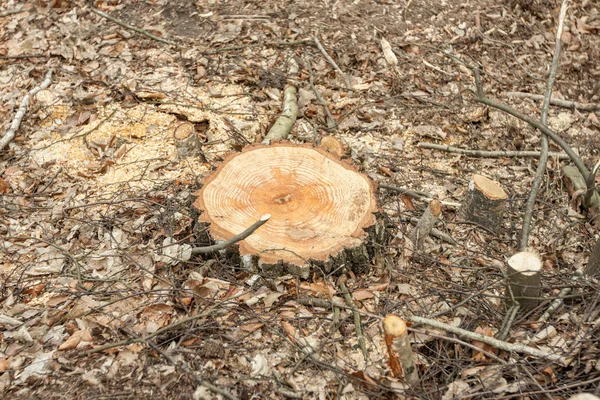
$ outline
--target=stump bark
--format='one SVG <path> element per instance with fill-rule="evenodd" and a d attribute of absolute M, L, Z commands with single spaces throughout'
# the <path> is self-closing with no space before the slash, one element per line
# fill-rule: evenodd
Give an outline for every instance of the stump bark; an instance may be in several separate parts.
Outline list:
<path fill-rule="evenodd" d="M 591 253 L 589 258 L 588 263 L 584 269 L 584 275 L 588 277 L 594 277 L 600 274 L 600 239 L 598 239 Z"/>
<path fill-rule="evenodd" d="M 469 185 L 465 200 L 459 212 L 459 217 L 465 221 L 470 222 L 485 228 L 496 234 L 499 233 L 502 227 L 503 214 L 506 206 L 507 195 L 498 182 L 492 180 L 481 175 L 473 174 L 472 178 Z"/>
<path fill-rule="evenodd" d="M 506 301 L 509 308 L 513 306 L 515 302 L 519 304 L 522 311 L 527 312 L 535 308 L 538 304 L 541 291 L 541 277 L 542 263 L 538 255 L 532 252 L 524 251 L 514 255 L 508 260 L 507 275 Z"/>
<path fill-rule="evenodd" d="M 202 143 L 197 134 L 194 124 L 187 122 L 179 125 L 173 133 L 175 144 L 179 157 L 184 158 L 190 156 L 197 156 L 204 157 L 202 150 Z"/>
<path fill-rule="evenodd" d="M 252 265 L 260 267 L 263 273 L 274 275 L 289 273 L 308 278 L 311 266 L 318 266 L 326 272 L 342 267 L 358 272 L 363 272 L 370 268 L 370 261 L 374 251 L 367 238 L 376 236 L 383 238 L 383 229 L 376 221 L 377 204 L 373 182 L 366 176 L 357 172 L 356 168 L 322 149 L 309 146 L 281 142 L 270 145 L 255 145 L 247 147 L 241 152 L 228 155 L 220 166 L 205 179 L 203 188 L 195 194 L 198 198 L 193 205 L 201 212 L 199 220 L 209 224 L 209 231 L 214 240 L 226 240 L 241 232 L 254 223 L 264 214 L 271 214 L 270 220 L 251 235 L 239 243 L 239 254 L 244 260 L 252 259 Z"/>

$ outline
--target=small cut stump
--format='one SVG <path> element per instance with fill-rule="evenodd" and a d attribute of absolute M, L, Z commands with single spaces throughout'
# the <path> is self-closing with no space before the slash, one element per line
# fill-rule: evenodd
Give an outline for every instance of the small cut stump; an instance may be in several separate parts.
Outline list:
<path fill-rule="evenodd" d="M 243 266 L 257 266 L 265 273 L 272 276 L 288 273 L 303 277 L 309 277 L 311 266 L 317 266 L 325 272 L 347 268 L 355 272 L 364 272 L 369 268 L 374 249 L 368 244 L 373 237 L 383 237 L 382 230 L 376 221 L 377 204 L 374 185 L 368 177 L 357 172 L 356 168 L 324 150 L 307 145 L 295 145 L 285 141 L 269 145 L 254 145 L 246 147 L 242 152 L 228 155 L 220 166 L 206 179 L 194 205 L 201 212 L 200 221 L 209 224 L 209 231 L 214 240 L 226 240 L 240 233 L 257 221 L 262 215 L 271 214 L 269 221 L 239 243 L 239 252 Z"/>

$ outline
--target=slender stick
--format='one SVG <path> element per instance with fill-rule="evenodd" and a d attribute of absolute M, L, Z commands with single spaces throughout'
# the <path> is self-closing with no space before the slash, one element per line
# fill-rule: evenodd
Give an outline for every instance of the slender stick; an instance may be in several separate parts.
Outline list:
<path fill-rule="evenodd" d="M 228 240 L 221 243 L 210 246 L 202 247 L 196 247 L 191 250 L 192 254 L 205 254 L 221 250 L 226 248 L 248 237 L 261 226 L 267 222 L 271 216 L 270 214 L 265 214 L 256 222 L 251 226 L 238 235 L 236 235 Z"/>
<path fill-rule="evenodd" d="M 154 35 L 143 29 L 138 28 L 121 21 L 97 9 L 92 7 L 90 10 L 100 16 L 105 18 L 125 28 L 141 34 L 151 39 L 155 40 L 164 44 L 173 45 L 177 46 L 177 43 L 169 40 L 164 39 Z"/>
<path fill-rule="evenodd" d="M 433 200 L 431 196 L 426 193 L 414 191 L 390 185 L 384 184 L 379 184 L 379 188 L 395 191 L 404 195 L 423 201 L 427 201 L 429 202 Z M 461 204 L 455 202 L 441 201 L 442 205 L 449 207 L 460 208 Z"/>
<path fill-rule="evenodd" d="M 368 353 L 366 348 L 366 344 L 362 330 L 360 315 L 357 309 L 353 308 L 353 312 L 355 329 L 357 336 L 360 348 L 363 354 L 365 361 L 369 360 L 368 359 Z M 339 285 L 343 293 L 344 298 L 348 306 L 354 306 L 351 296 L 346 287 L 344 282 L 340 281 Z"/>
<path fill-rule="evenodd" d="M 334 68 L 339 75 L 344 79 L 346 86 L 348 90 L 352 90 L 352 86 L 350 81 L 348 77 L 340 68 L 336 63 L 330 56 L 320 42 L 317 36 L 314 36 L 314 41 L 318 48 L 327 60 Z"/>
<path fill-rule="evenodd" d="M 487 336 L 469 331 L 430 319 L 416 316 L 408 316 L 406 319 L 416 324 L 422 324 L 438 328 L 457 335 L 467 339 L 480 341 L 493 347 L 499 349 L 512 352 L 524 353 L 548 360 L 563 362 L 565 358 L 559 355 L 545 352 L 539 349 L 516 343 L 510 343 Z"/>
<path fill-rule="evenodd" d="M 531 221 L 536 201 L 537 196 L 543 180 L 548 157 L 548 139 L 546 134 L 542 133 L 541 140 L 541 154 L 535 176 L 523 216 L 523 221 L 520 245 L 520 250 L 523 251 L 527 248 L 529 235 L 531 228 Z M 561 40 L 562 32 L 567 9 L 567 0 L 563 0 L 560 11 L 559 20 L 556 36 L 555 50 L 546 87 L 546 91 L 542 105 L 541 118 L 541 124 L 546 126 L 553 84 L 556 76 L 560 58 Z"/>
<path fill-rule="evenodd" d="M 43 82 L 38 86 L 32 89 L 29 93 L 24 96 L 12 122 L 8 130 L 4 136 L 0 140 L 0 151 L 2 150 L 14 139 L 16 132 L 19 128 L 23 118 L 29 106 L 31 99 L 40 91 L 45 89 L 49 87 L 51 82 L 53 70 L 51 68 L 47 73 L 45 78 Z"/>
<path fill-rule="evenodd" d="M 479 150 L 465 149 L 456 147 L 425 142 L 420 142 L 417 146 L 421 148 L 438 150 L 458 154 L 475 157 L 495 158 L 508 157 L 527 157 L 538 158 L 542 155 L 540 151 L 493 151 Z M 561 160 L 568 159 L 570 158 L 567 154 L 556 152 L 548 153 L 549 156 L 556 157 Z"/>
<path fill-rule="evenodd" d="M 575 109 L 581 111 L 595 111 L 600 110 L 600 104 L 589 104 L 566 100 L 561 99 L 551 98 L 550 100 L 550 104 L 560 107 L 571 109 Z M 544 99 L 543 95 L 520 92 L 508 92 L 504 94 L 506 97 L 517 98 L 528 98 L 539 101 Z"/>
<path fill-rule="evenodd" d="M 511 352 L 523 353 L 544 359 L 553 361 L 564 362 L 565 358 L 559 355 L 545 352 L 536 348 L 530 347 L 526 345 L 515 343 L 510 343 L 487 336 L 463 329 L 431 319 L 411 315 L 407 315 L 402 317 L 415 324 L 419 324 L 426 325 L 446 331 L 467 339 L 479 341 L 495 348 Z M 302 299 L 301 304 L 311 305 L 325 307 L 326 305 L 335 306 L 342 308 L 349 308 L 346 306 L 334 301 L 330 301 L 322 299 Z M 369 315 L 374 318 L 383 319 L 383 317 L 375 315 Z"/>

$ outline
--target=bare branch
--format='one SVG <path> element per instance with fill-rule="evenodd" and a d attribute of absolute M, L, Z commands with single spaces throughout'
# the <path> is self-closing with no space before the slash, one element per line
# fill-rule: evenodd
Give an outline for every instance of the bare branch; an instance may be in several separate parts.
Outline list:
<path fill-rule="evenodd" d="M 215 245 L 203 247 L 196 247 L 191 250 L 192 254 L 204 254 L 222 250 L 248 237 L 261 226 L 267 222 L 271 216 L 270 214 L 264 214 L 258 221 L 248 228 L 241 233 L 224 242 Z"/>
<path fill-rule="evenodd" d="M 36 95 L 40 91 L 45 89 L 49 87 L 51 80 L 53 71 L 51 68 L 47 73 L 45 78 L 43 82 L 38 86 L 32 89 L 29 93 L 24 96 L 12 122 L 8 130 L 4 136 L 0 140 L 0 151 L 2 150 L 14 139 L 16 132 L 19 128 L 23 118 L 27 110 L 32 97 Z"/>

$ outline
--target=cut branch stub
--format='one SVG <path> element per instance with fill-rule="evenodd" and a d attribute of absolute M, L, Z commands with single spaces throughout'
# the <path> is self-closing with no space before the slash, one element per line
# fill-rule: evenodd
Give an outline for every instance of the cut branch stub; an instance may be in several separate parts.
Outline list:
<path fill-rule="evenodd" d="M 271 220 L 239 244 L 240 256 L 252 256 L 261 266 L 270 265 L 294 266 L 285 270 L 306 277 L 311 263 L 326 264 L 340 255 L 365 245 L 364 240 L 368 235 L 364 229 L 374 225 L 377 207 L 374 187 L 369 178 L 357 172 L 355 168 L 323 150 L 306 145 L 300 146 L 281 141 L 270 146 L 256 145 L 246 147 L 242 152 L 229 155 L 219 167 L 205 180 L 203 188 L 195 194 L 199 197 L 193 205 L 201 211 L 200 221 L 210 223 L 210 235 L 216 240 L 227 240 L 253 224 L 262 215 L 271 213 Z"/>
<path fill-rule="evenodd" d="M 468 222 L 474 223 L 487 229 L 494 233 L 498 233 L 502 226 L 502 221 L 507 199 L 507 195 L 498 182 L 474 173 L 469 184 L 465 200 L 459 212 L 460 218 Z"/>

